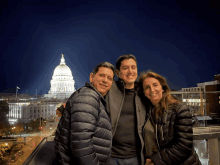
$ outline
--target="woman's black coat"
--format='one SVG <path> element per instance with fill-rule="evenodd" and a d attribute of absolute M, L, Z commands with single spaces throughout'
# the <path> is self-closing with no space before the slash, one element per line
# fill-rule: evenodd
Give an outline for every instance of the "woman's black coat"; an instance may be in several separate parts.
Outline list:
<path fill-rule="evenodd" d="M 155 118 L 155 122 L 157 129 L 157 134 L 156 138 L 158 143 L 159 152 L 157 152 L 150 156 L 150 158 L 155 165 L 201 165 L 198 156 L 195 151 L 193 145 L 193 128 L 192 130 L 193 123 L 192 116 L 189 109 L 187 105 L 181 103 L 179 104 L 174 104 L 160 116 L 157 120 Z M 150 119 L 152 108 L 148 114 L 147 119 Z"/>

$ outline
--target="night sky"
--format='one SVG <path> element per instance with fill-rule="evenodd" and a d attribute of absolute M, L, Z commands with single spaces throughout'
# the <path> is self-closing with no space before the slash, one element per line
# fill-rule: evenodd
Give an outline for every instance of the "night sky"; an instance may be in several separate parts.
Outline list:
<path fill-rule="evenodd" d="M 0 92 L 8 92 L 15 93 L 16 86 L 20 87 L 19 93 L 31 93 L 36 94 L 36 88 L 38 94 L 43 94 L 48 93 L 53 72 L 56 66 L 60 64 L 61 53 L 64 54 L 65 59 L 72 72 L 75 82 L 75 88 L 77 89 L 83 86 L 85 82 L 89 81 L 89 75 L 93 68 L 99 63 L 104 61 L 108 61 L 115 65 L 118 57 L 123 54 L 132 54 L 137 57 L 138 65 L 138 72 L 150 69 L 166 77 L 169 85 L 171 89 L 178 90 L 189 87 L 195 87 L 199 83 L 210 81 L 214 81 L 214 74 L 220 74 L 220 17 L 219 10 L 215 8 L 213 4 L 209 4 L 210 1 L 190 1 L 186 0 L 182 1 L 136 1 L 106 1 L 72 1 L 40 0 L 22 1 L 2 0 L 1 5 L 0 28 L 1 32 L 0 39 L 1 64 L 0 65 L 1 75 Z"/>

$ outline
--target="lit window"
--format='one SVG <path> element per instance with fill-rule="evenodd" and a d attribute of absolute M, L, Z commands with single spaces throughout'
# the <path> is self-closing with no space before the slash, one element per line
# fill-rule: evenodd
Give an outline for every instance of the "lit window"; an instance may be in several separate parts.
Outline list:
<path fill-rule="evenodd" d="M 220 105 L 220 100 L 219 103 Z"/>

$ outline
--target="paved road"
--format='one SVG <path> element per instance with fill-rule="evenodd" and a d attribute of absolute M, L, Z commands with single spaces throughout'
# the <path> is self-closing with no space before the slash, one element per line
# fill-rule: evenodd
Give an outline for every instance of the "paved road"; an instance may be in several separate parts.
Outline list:
<path fill-rule="evenodd" d="M 29 134 L 28 133 L 19 135 L 8 135 L 8 137 L 22 137 L 37 136 L 42 136 L 40 135 L 45 136 L 50 136 L 57 128 L 58 122 L 47 122 L 45 126 L 42 131 L 42 132 L 33 133 Z"/>

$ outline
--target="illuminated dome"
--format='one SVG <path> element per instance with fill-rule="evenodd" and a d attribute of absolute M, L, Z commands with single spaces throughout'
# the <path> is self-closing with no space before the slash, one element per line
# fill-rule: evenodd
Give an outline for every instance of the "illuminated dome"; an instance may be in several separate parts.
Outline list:
<path fill-rule="evenodd" d="M 52 78 L 52 80 L 73 80 L 72 72 L 71 72 L 70 68 L 66 65 L 65 60 L 63 55 L 63 53 L 60 61 L 60 65 L 57 66 L 54 71 Z"/>
<path fill-rule="evenodd" d="M 74 86 L 75 82 L 73 78 L 72 73 L 69 67 L 66 65 L 65 60 L 63 55 L 63 53 L 60 62 L 60 64 L 55 68 L 53 74 L 51 82 L 50 80 L 51 86 L 51 87 L 48 93 L 43 97 L 53 97 L 62 99 L 63 98 L 67 98 L 75 91 L 75 87 Z"/>

